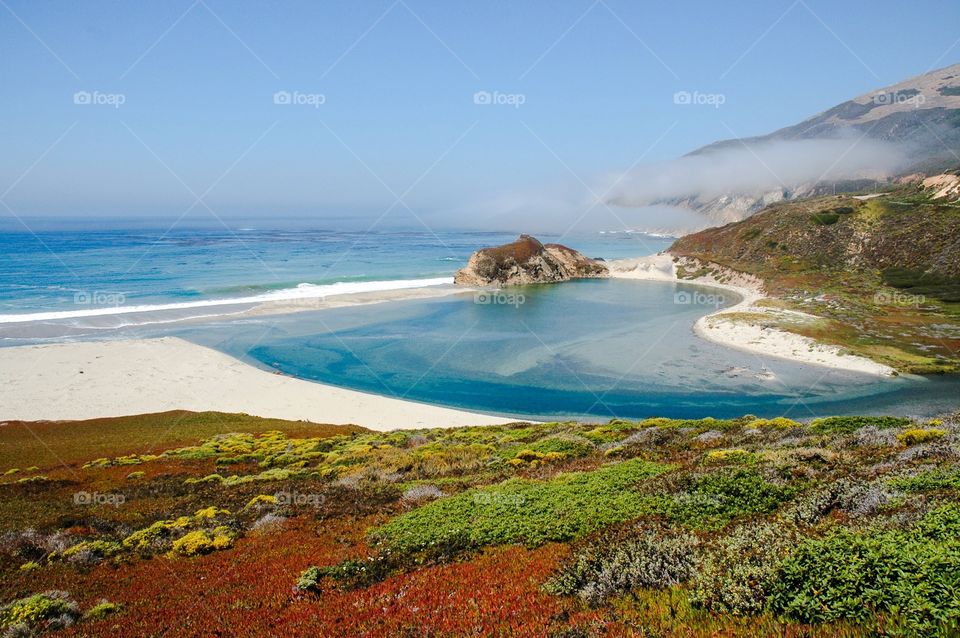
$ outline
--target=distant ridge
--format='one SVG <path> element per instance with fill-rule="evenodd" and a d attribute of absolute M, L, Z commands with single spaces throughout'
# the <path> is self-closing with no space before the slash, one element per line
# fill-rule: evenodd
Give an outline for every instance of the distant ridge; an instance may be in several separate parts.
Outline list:
<path fill-rule="evenodd" d="M 906 165 L 890 178 L 919 173 L 926 175 L 935 174 L 960 165 L 960 63 L 863 94 L 833 107 L 803 121 L 762 136 L 717 141 L 689 153 L 685 157 L 705 157 L 730 149 L 757 146 L 779 141 L 838 139 L 847 136 L 896 143 L 901 146 L 906 157 Z M 869 188 L 875 179 L 787 184 L 787 188 L 732 191 L 718 195 L 693 194 L 682 197 L 659 199 L 648 203 L 686 207 L 704 213 L 712 222 L 725 223 L 745 218 L 774 202 Z"/>

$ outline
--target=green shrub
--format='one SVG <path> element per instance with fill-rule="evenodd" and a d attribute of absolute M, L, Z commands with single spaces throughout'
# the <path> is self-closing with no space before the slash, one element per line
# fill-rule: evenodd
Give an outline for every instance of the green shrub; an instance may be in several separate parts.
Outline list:
<path fill-rule="evenodd" d="M 79 616 L 77 605 L 70 597 L 68 593 L 63 591 L 48 591 L 24 598 L 19 599 L 0 607 L 0 628 L 8 629 L 5 635 L 31 635 L 31 630 L 58 629 L 72 624 Z M 22 630 L 14 629 L 22 626 Z"/>
<path fill-rule="evenodd" d="M 889 485 L 893 488 L 907 492 L 927 492 L 946 489 L 955 490 L 960 490 L 960 472 L 955 468 L 936 469 L 923 472 L 914 476 L 896 478 L 889 480 Z"/>
<path fill-rule="evenodd" d="M 836 416 L 816 419 L 810 423 L 810 429 L 816 433 L 825 434 L 844 434 L 851 433 L 861 428 L 870 426 L 883 429 L 907 427 L 913 424 L 909 418 L 884 416 Z"/>
<path fill-rule="evenodd" d="M 87 563 L 96 562 L 113 556 L 121 552 L 123 548 L 119 543 L 101 540 L 93 540 L 91 541 L 83 541 L 68 548 L 61 553 L 59 557 L 74 562 Z"/>
<path fill-rule="evenodd" d="M 776 417 L 772 419 L 755 419 L 748 422 L 746 426 L 751 428 L 762 429 L 768 428 L 771 429 L 787 429 L 797 427 L 801 427 L 800 423 L 791 419 L 783 417 Z"/>
<path fill-rule="evenodd" d="M 516 542 L 534 546 L 550 541 L 562 541 L 576 538 L 608 524 L 625 521 L 650 510 L 651 499 L 632 488 L 641 481 L 669 470 L 668 466 L 637 460 L 631 460 L 602 467 L 594 471 L 561 474 L 550 480 L 511 479 L 494 486 L 468 490 L 457 495 L 437 500 L 394 519 L 374 532 L 373 538 L 398 551 L 407 552 L 418 551 L 434 543 L 441 543 L 453 537 L 466 536 L 474 547 Z"/>
<path fill-rule="evenodd" d="M 770 595 L 771 609 L 792 619 L 809 623 L 830 622 L 843 619 L 864 622 L 878 612 L 887 614 L 904 623 L 911 633 L 918 635 L 954 634 L 960 626 L 960 600 L 957 593 L 960 588 L 960 510 L 955 503 L 928 513 L 912 530 L 863 533 L 842 529 L 825 538 L 805 542 L 781 565 Z"/>
<path fill-rule="evenodd" d="M 120 606 L 105 599 L 101 599 L 98 603 L 88 610 L 85 614 L 85 619 L 95 620 L 99 620 L 119 612 L 120 610 Z"/>
<path fill-rule="evenodd" d="M 632 530 L 629 535 L 604 535 L 586 545 L 543 586 L 546 591 L 556 595 L 577 595 L 592 605 L 597 605 L 612 597 L 628 593 L 639 588 L 667 588 L 686 582 L 694 574 L 699 542 L 695 536 L 669 528 L 643 527 Z"/>
<path fill-rule="evenodd" d="M 322 591 L 324 579 L 329 579 L 341 588 L 346 589 L 353 589 L 368 586 L 382 580 L 399 567 L 398 562 L 385 553 L 364 559 L 349 559 L 333 566 L 325 567 L 310 567 L 302 573 L 295 586 L 302 591 L 309 591 L 318 593 Z"/>
<path fill-rule="evenodd" d="M 782 524 L 761 521 L 738 526 L 731 533 L 714 539 L 704 553 L 704 559 L 699 568 L 690 593 L 691 603 L 715 613 L 729 613 L 739 615 L 759 614 L 764 608 L 780 563 L 794 546 L 797 538 L 795 529 Z"/>
<path fill-rule="evenodd" d="M 734 468 L 708 473 L 697 479 L 690 490 L 673 497 L 663 504 L 664 513 L 676 520 L 695 527 L 704 528 L 720 528 L 738 516 L 753 514 L 766 514 L 775 511 L 779 505 L 793 497 L 799 491 L 795 487 L 777 485 L 766 481 L 757 470 L 745 468 Z"/>
<path fill-rule="evenodd" d="M 583 437 L 571 435 L 558 435 L 544 438 L 532 444 L 531 450 L 545 454 L 554 453 L 560 453 L 572 457 L 576 457 L 585 456 L 593 452 L 595 448 L 591 442 Z"/>
<path fill-rule="evenodd" d="M 810 221 L 817 225 L 833 225 L 840 219 L 840 215 L 836 213 L 828 211 L 821 211 L 810 216 Z"/>

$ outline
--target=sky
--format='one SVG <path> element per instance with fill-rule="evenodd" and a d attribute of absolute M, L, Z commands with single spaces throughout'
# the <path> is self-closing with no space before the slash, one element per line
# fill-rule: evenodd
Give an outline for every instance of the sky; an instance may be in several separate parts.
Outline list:
<path fill-rule="evenodd" d="M 304 216 L 336 222 L 361 219 L 397 226 L 429 219 L 432 226 L 469 225 L 518 191 L 548 207 L 558 191 L 589 188 L 599 175 L 671 159 L 718 139 L 763 134 L 798 121 L 857 95 L 960 60 L 960 4 L 954 0 L 864 3 L 811 0 L 629 2 L 625 0 L 391 0 L 258 2 L 217 0 L 112 1 L 106 0 L 0 0 L 0 141 L 0 218 L 72 217 L 211 218 Z M 674 103 L 678 91 L 696 96 L 691 104 Z"/>

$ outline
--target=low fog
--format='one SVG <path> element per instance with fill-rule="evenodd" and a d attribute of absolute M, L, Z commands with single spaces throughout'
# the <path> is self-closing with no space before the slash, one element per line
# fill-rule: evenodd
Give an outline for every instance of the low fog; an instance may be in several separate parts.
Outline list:
<path fill-rule="evenodd" d="M 672 161 L 642 166 L 625 173 L 615 173 L 601 180 L 601 188 L 609 193 L 608 202 L 630 206 L 645 205 L 659 201 L 699 196 L 700 201 L 724 195 L 760 193 L 778 189 L 790 190 L 800 185 L 851 179 L 881 179 L 890 175 L 905 164 L 905 153 L 897 145 L 875 140 L 851 136 L 837 139 L 819 139 L 742 143 L 737 141 L 726 143 L 723 147 L 685 156 Z"/>
<path fill-rule="evenodd" d="M 691 209 L 669 205 L 689 200 L 704 202 L 722 196 L 758 197 L 773 191 L 790 191 L 817 183 L 856 179 L 883 179 L 894 174 L 908 163 L 905 149 L 894 144 L 852 135 L 831 139 L 789 140 L 754 142 L 729 141 L 711 148 L 668 161 L 642 164 L 629 170 L 611 171 L 582 179 L 573 179 L 502 194 L 458 212 L 464 221 L 490 229 L 564 233 L 627 229 L 681 234 L 716 225 L 716 221 Z"/>

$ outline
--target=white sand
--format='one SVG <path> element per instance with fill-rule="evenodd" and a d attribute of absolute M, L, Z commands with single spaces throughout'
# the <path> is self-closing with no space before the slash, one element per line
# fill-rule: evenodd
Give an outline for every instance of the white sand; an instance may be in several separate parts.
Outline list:
<path fill-rule="evenodd" d="M 0 420 L 70 420 L 157 412 L 178 409 L 228 412 L 332 424 L 356 424 L 379 430 L 406 428 L 501 424 L 511 420 L 364 393 L 315 383 L 261 370 L 217 351 L 171 337 L 147 340 L 67 343 L 0 348 Z"/>
<path fill-rule="evenodd" d="M 807 337 L 771 326 L 769 321 L 751 321 L 725 316 L 734 313 L 760 314 L 773 320 L 787 318 L 795 321 L 816 320 L 813 315 L 756 305 L 765 298 L 760 279 L 744 274 L 726 270 L 723 283 L 711 275 L 682 281 L 733 292 L 743 298 L 739 303 L 700 318 L 694 325 L 694 332 L 701 337 L 719 344 L 760 355 L 787 359 L 803 363 L 870 374 L 887 376 L 895 373 L 892 368 L 863 357 L 847 353 L 839 347 L 821 343 Z M 639 259 L 614 261 L 610 263 L 611 276 L 615 278 L 677 282 L 676 266 L 671 255 L 662 253 L 657 255 Z M 687 270 L 696 270 L 700 264 L 691 262 L 687 264 Z"/>

